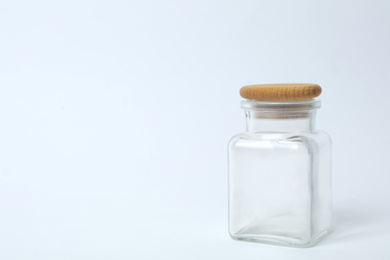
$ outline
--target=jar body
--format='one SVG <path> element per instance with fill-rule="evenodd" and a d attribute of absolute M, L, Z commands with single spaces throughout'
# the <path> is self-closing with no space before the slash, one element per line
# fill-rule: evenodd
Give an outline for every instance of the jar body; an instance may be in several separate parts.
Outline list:
<path fill-rule="evenodd" d="M 229 165 L 229 233 L 234 239 L 299 247 L 308 247 L 313 245 L 330 231 L 331 227 L 331 142 L 329 136 L 323 132 L 298 129 L 290 131 L 263 129 L 254 130 L 234 136 L 229 143 L 228 153 Z M 288 125 L 296 119 L 279 119 L 272 119 L 274 121 L 289 120 Z M 310 114 L 306 120 L 310 120 L 314 115 Z"/>

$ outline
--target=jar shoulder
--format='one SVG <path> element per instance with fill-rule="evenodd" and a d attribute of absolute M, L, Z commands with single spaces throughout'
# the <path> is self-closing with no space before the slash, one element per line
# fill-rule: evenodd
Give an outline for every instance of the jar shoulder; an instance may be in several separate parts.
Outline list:
<path fill-rule="evenodd" d="M 311 138 L 317 142 L 317 143 L 331 146 L 332 145 L 332 141 L 330 136 L 324 131 L 319 130 L 319 131 L 314 131 L 310 137 Z"/>
<path fill-rule="evenodd" d="M 271 147 L 282 145 L 294 145 L 298 144 L 309 149 L 316 149 L 324 147 L 328 147 L 331 148 L 332 144 L 330 136 L 326 132 L 322 131 L 316 131 L 314 132 L 300 132 L 292 133 L 294 132 L 284 133 L 269 132 L 249 133 L 241 133 L 236 135 L 231 138 L 228 145 L 229 149 L 235 149 L 236 147 L 253 146 L 250 144 L 265 144 L 263 145 L 257 145 L 258 148 L 267 147 L 268 150 Z"/>

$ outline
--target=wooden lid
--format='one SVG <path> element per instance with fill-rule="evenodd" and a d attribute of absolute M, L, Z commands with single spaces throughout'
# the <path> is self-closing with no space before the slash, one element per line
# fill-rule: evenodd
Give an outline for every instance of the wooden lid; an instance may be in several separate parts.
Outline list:
<path fill-rule="evenodd" d="M 311 84 L 299 83 L 295 84 L 289 83 L 284 84 L 267 84 L 251 85 L 245 86 L 240 89 L 240 94 L 243 98 L 251 100 L 262 101 L 290 101 L 305 100 L 314 98 L 319 96 L 322 91 L 320 86 L 315 84 Z"/>

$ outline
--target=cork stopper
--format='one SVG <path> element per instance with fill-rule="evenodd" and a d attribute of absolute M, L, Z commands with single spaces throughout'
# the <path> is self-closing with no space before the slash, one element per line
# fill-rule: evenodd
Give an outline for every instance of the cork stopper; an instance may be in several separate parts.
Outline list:
<path fill-rule="evenodd" d="M 311 99 L 317 97 L 321 94 L 321 87 L 316 84 L 294 83 L 287 83 L 285 84 L 267 84 L 251 85 L 245 86 L 240 89 L 240 94 L 243 98 L 251 100 L 260 101 L 291 101 L 306 100 Z"/>

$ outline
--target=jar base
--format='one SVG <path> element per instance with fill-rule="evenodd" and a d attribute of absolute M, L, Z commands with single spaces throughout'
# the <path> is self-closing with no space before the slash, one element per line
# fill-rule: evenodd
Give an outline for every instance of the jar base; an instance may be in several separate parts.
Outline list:
<path fill-rule="evenodd" d="M 260 234 L 252 235 L 247 234 L 243 235 L 237 234 L 239 235 L 231 235 L 232 238 L 239 241 L 253 242 L 258 243 L 268 244 L 282 246 L 301 248 L 311 247 L 315 245 L 332 231 L 331 229 L 327 229 L 319 234 L 314 238 L 310 240 L 299 238 L 290 237 L 279 235 L 265 235 Z"/>

